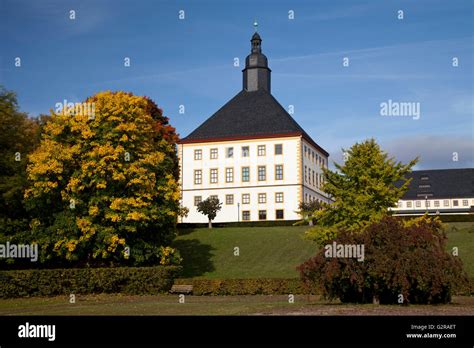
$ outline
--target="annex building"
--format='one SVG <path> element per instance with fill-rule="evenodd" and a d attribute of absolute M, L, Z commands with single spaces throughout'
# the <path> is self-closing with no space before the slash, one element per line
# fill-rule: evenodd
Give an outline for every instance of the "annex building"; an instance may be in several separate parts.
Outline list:
<path fill-rule="evenodd" d="M 413 171 L 408 177 L 412 179 L 407 191 L 399 202 L 396 207 L 391 209 L 398 215 L 422 215 L 426 213 L 431 214 L 465 214 L 474 213 L 474 169 L 469 168 L 463 169 L 448 169 L 426 170 Z"/>

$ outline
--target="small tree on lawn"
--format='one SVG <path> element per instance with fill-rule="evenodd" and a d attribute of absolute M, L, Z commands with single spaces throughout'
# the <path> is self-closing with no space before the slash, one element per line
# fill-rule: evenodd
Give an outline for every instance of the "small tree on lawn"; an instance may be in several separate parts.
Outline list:
<path fill-rule="evenodd" d="M 197 205 L 197 208 L 198 212 L 202 213 L 202 214 L 207 216 L 209 221 L 209 228 L 212 228 L 212 220 L 214 220 L 217 214 L 217 212 L 221 210 L 222 204 L 219 200 L 219 199 L 214 197 L 210 197 L 205 200 L 201 202 Z"/>
<path fill-rule="evenodd" d="M 307 236 L 323 244 L 328 240 L 332 240 L 340 229 L 357 232 L 367 225 L 377 221 L 389 214 L 388 209 L 394 206 L 407 190 L 410 182 L 406 177 L 419 158 L 414 159 L 407 164 L 403 164 L 388 156 L 372 138 L 361 143 L 357 143 L 348 150 L 342 150 L 348 155 L 344 165 L 335 164 L 337 171 L 332 171 L 323 167 L 324 177 L 323 189 L 335 202 L 314 213 L 317 225 L 308 231 Z"/>
<path fill-rule="evenodd" d="M 294 224 L 297 225 L 304 225 L 309 224 L 307 225 L 313 226 L 314 219 L 314 215 L 315 213 L 323 208 L 323 204 L 320 201 L 316 200 L 312 200 L 308 202 L 301 201 L 299 204 L 297 213 L 303 218 L 299 221 Z"/>

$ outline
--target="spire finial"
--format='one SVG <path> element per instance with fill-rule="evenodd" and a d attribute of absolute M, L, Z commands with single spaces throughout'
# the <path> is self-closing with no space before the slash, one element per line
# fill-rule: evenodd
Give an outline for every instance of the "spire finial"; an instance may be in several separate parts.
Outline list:
<path fill-rule="evenodd" d="M 253 24 L 255 31 L 256 33 L 258 29 L 258 24 L 256 20 L 255 20 Z"/>

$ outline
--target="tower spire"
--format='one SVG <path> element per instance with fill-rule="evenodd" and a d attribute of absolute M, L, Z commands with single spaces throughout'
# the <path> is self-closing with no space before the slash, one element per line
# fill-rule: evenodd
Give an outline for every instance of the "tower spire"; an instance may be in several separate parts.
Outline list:
<path fill-rule="evenodd" d="M 248 91 L 265 90 L 270 92 L 270 75 L 271 71 L 268 67 L 268 61 L 266 56 L 262 52 L 261 44 L 262 40 L 257 31 L 258 24 L 255 20 L 254 24 L 255 32 L 251 39 L 251 52 L 249 56 L 247 56 L 245 68 L 243 71 L 243 89 Z"/>

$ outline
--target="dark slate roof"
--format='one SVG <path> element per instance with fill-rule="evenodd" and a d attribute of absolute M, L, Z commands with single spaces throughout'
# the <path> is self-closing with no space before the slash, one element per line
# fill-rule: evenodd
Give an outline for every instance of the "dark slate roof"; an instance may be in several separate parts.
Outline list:
<path fill-rule="evenodd" d="M 468 168 L 466 169 L 451 169 L 429 170 L 422 170 L 414 171 L 407 176 L 413 179 L 412 180 L 407 191 L 402 199 L 409 200 L 423 200 L 427 194 L 429 199 L 458 198 L 470 198 L 474 197 L 474 168 Z M 420 185 L 429 185 L 429 187 L 420 187 Z"/>
<path fill-rule="evenodd" d="M 328 153 L 313 141 L 302 128 L 288 113 L 270 93 L 262 89 L 263 90 L 251 91 L 242 90 L 213 115 L 186 137 L 179 142 L 184 143 L 206 141 L 215 141 L 220 140 L 280 136 L 301 134 L 328 157 Z"/>

